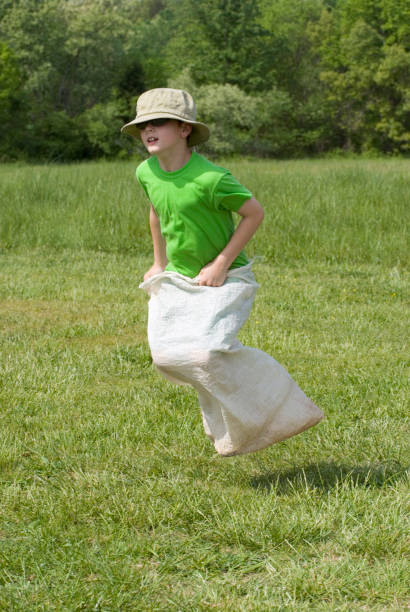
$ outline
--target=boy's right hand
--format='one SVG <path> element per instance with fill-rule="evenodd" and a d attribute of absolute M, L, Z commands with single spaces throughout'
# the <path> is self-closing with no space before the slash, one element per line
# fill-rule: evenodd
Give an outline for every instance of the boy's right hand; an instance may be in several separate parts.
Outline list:
<path fill-rule="evenodd" d="M 157 274 L 159 274 L 164 271 L 165 268 L 159 265 L 154 263 L 151 267 L 144 275 L 144 281 L 148 280 L 148 279 Z"/>

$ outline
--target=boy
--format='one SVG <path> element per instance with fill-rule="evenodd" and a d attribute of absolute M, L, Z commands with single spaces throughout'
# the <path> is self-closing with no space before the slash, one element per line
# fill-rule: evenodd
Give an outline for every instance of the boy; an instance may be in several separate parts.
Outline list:
<path fill-rule="evenodd" d="M 226 456 L 254 451 L 301 432 L 321 420 L 323 414 L 303 393 L 285 370 L 271 357 L 260 351 L 243 346 L 235 337 L 248 316 L 257 286 L 243 250 L 263 219 L 263 211 L 258 201 L 226 170 L 215 165 L 190 148 L 209 139 L 209 128 L 197 121 L 194 102 L 190 94 L 182 90 L 159 88 L 143 93 L 137 101 L 137 117 L 121 129 L 127 133 L 140 138 L 151 156 L 137 168 L 137 177 L 150 201 L 150 225 L 153 241 L 154 263 L 146 273 L 141 287 L 150 294 L 148 336 L 154 363 L 163 375 L 176 383 L 192 385 L 198 392 L 205 431 L 221 455 Z M 235 230 L 231 211 L 243 217 Z"/>

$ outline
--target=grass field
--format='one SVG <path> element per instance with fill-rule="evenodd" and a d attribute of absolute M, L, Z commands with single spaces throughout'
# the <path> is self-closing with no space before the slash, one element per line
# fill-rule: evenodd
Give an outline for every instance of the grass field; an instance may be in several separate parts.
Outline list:
<path fill-rule="evenodd" d="M 252 611 L 405 610 L 410 608 L 408 525 L 408 309 L 408 254 L 410 163 L 398 160 L 289 161 L 225 162 L 254 193 L 266 209 L 265 223 L 249 247 L 250 254 L 263 256 L 253 267 L 260 285 L 252 316 L 241 333 L 242 342 L 263 349 L 284 364 L 307 394 L 325 411 L 326 419 L 314 429 L 258 453 L 227 459 L 218 458 L 204 434 L 195 392 L 165 382 L 153 369 L 146 339 L 146 298 L 137 285 L 151 261 L 146 204 L 133 178 L 133 163 L 109 163 L 63 166 L 1 166 L 0 176 L 0 611 Z"/>

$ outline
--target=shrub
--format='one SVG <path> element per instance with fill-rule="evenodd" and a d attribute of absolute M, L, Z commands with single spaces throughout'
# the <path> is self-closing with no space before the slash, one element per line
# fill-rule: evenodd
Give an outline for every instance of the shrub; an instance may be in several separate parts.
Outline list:
<path fill-rule="evenodd" d="M 81 118 L 89 145 L 90 153 L 92 157 L 98 157 L 102 156 L 109 157 L 122 156 L 131 151 L 132 146 L 132 142 L 122 136 L 120 131 L 125 122 L 123 117 L 127 117 L 128 108 L 123 100 L 117 100 L 106 103 L 96 104 L 91 108 L 82 113 Z"/>

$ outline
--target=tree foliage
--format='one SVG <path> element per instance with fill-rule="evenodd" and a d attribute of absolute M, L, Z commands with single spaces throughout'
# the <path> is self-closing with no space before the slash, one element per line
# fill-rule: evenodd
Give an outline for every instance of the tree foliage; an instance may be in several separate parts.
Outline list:
<path fill-rule="evenodd" d="M 4 0 L 0 9 L 0 116 L 3 126 L 0 147 L 1 158 L 83 159 L 92 157 L 126 155 L 133 150 L 133 143 L 119 133 L 120 125 L 132 116 L 137 96 L 146 89 L 176 84 L 194 92 L 202 118 L 212 126 L 212 137 L 206 148 L 210 154 L 240 152 L 260 155 L 295 156 L 319 153 L 336 149 L 404 154 L 410 147 L 410 6 L 407 0 L 205 0 L 12 0 Z"/>

